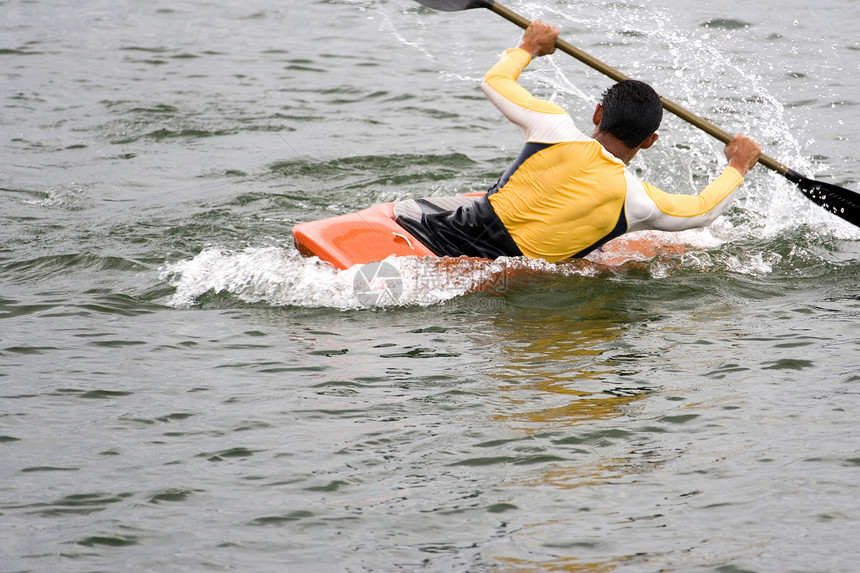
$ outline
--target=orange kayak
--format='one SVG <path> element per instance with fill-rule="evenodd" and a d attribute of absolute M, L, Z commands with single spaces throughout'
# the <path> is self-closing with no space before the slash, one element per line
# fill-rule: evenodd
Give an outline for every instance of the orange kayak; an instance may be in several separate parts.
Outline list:
<path fill-rule="evenodd" d="M 394 214 L 394 202 L 389 202 L 373 206 L 357 212 L 298 224 L 292 228 L 293 241 L 298 251 L 306 256 L 315 256 L 341 270 L 347 269 L 356 265 L 381 261 L 391 256 L 437 257 L 437 256 L 395 221 Z M 596 262 L 607 265 L 617 265 L 632 260 L 648 260 L 663 252 L 678 254 L 684 252 L 684 244 L 655 240 L 655 234 L 646 232 L 621 236 L 608 243 L 588 257 Z"/>

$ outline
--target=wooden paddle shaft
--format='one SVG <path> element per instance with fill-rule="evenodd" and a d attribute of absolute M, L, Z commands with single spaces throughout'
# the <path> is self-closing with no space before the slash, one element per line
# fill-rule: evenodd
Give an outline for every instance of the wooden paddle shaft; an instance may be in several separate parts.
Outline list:
<path fill-rule="evenodd" d="M 669 99 L 661 96 L 662 106 L 668 111 L 726 144 L 732 140 L 734 136 L 686 109 Z M 621 81 L 631 79 L 630 77 L 561 39 L 556 39 L 557 48 L 616 81 Z M 525 30 L 532 22 L 502 5 L 494 2 L 490 9 L 494 12 Z M 762 153 L 757 162 L 783 175 L 789 170 L 787 166 Z"/>

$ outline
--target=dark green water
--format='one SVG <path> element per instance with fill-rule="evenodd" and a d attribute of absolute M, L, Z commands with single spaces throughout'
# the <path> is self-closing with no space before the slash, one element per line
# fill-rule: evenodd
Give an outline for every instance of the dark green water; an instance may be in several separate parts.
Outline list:
<path fill-rule="evenodd" d="M 393 261 L 404 281 L 396 305 L 363 309 L 353 287 L 355 271 L 338 272 L 296 254 L 288 232 L 293 224 L 403 198 L 449 195 L 488 188 L 520 148 L 519 134 L 482 98 L 477 82 L 499 52 L 517 42 L 518 30 L 485 10 L 439 15 L 406 0 L 246 2 L 224 0 L 130 3 L 0 0 L 0 509 L 1 571 L 853 571 L 860 556 L 860 436 L 855 415 L 860 405 L 860 232 L 805 200 L 790 184 L 760 168 L 750 174 L 736 205 L 710 229 L 674 238 L 686 250 L 611 267 L 593 261 L 551 268 L 517 261 L 453 272 L 429 261 Z M 563 37 L 731 131 L 747 131 L 785 164 L 858 190 L 860 6 L 851 0 L 699 6 L 677 1 L 603 3 L 551 0 L 508 5 L 563 26 Z M 633 164 L 644 179 L 675 192 L 695 192 L 720 170 L 721 145 L 667 116 L 659 145 Z M 583 127 L 606 80 L 561 54 L 535 63 L 522 79 L 529 88 L 566 106 Z"/>

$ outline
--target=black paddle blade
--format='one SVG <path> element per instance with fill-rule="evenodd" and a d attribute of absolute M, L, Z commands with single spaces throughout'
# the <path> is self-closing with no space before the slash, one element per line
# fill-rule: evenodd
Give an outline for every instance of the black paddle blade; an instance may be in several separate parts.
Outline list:
<path fill-rule="evenodd" d="M 783 175 L 788 179 L 798 185 L 800 189 L 810 200 L 837 216 L 855 225 L 860 227 L 860 194 L 841 187 L 807 178 L 790 169 Z"/>
<path fill-rule="evenodd" d="M 433 9 L 443 11 L 459 11 L 477 8 L 486 8 L 491 9 L 495 3 L 494 0 L 414 0 L 418 3 Z"/>

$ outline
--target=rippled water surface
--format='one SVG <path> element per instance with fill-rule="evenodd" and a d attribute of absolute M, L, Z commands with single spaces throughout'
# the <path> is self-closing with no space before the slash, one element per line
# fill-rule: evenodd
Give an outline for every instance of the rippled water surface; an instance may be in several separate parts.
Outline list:
<path fill-rule="evenodd" d="M 450 195 L 489 188 L 520 147 L 520 135 L 481 96 L 479 78 L 520 32 L 491 12 L 436 13 L 407 0 L 90 2 L 0 0 L 0 519 L 1 571 L 855 571 L 860 537 L 860 327 L 860 231 L 810 203 L 784 179 L 759 167 L 749 175 L 737 202 L 710 230 L 645 237 L 664 246 L 653 258 L 602 255 L 559 267 L 510 259 L 488 264 L 407 259 L 389 261 L 399 278 L 397 297 L 384 307 L 365 308 L 356 292 L 357 270 L 338 271 L 294 251 L 289 232 L 293 224 L 410 197 Z M 559 24 L 564 38 L 725 128 L 750 133 L 779 161 L 824 180 L 858 190 L 860 125 L 860 4 L 851 0 L 714 4 L 548 0 L 508 3 L 512 9 Z M 694 193 L 721 170 L 721 145 L 668 116 L 658 145 L 632 164 L 642 178 L 674 192 Z M 607 80 L 562 53 L 533 63 L 521 78 L 530 89 L 567 107 L 583 129 Z"/>

